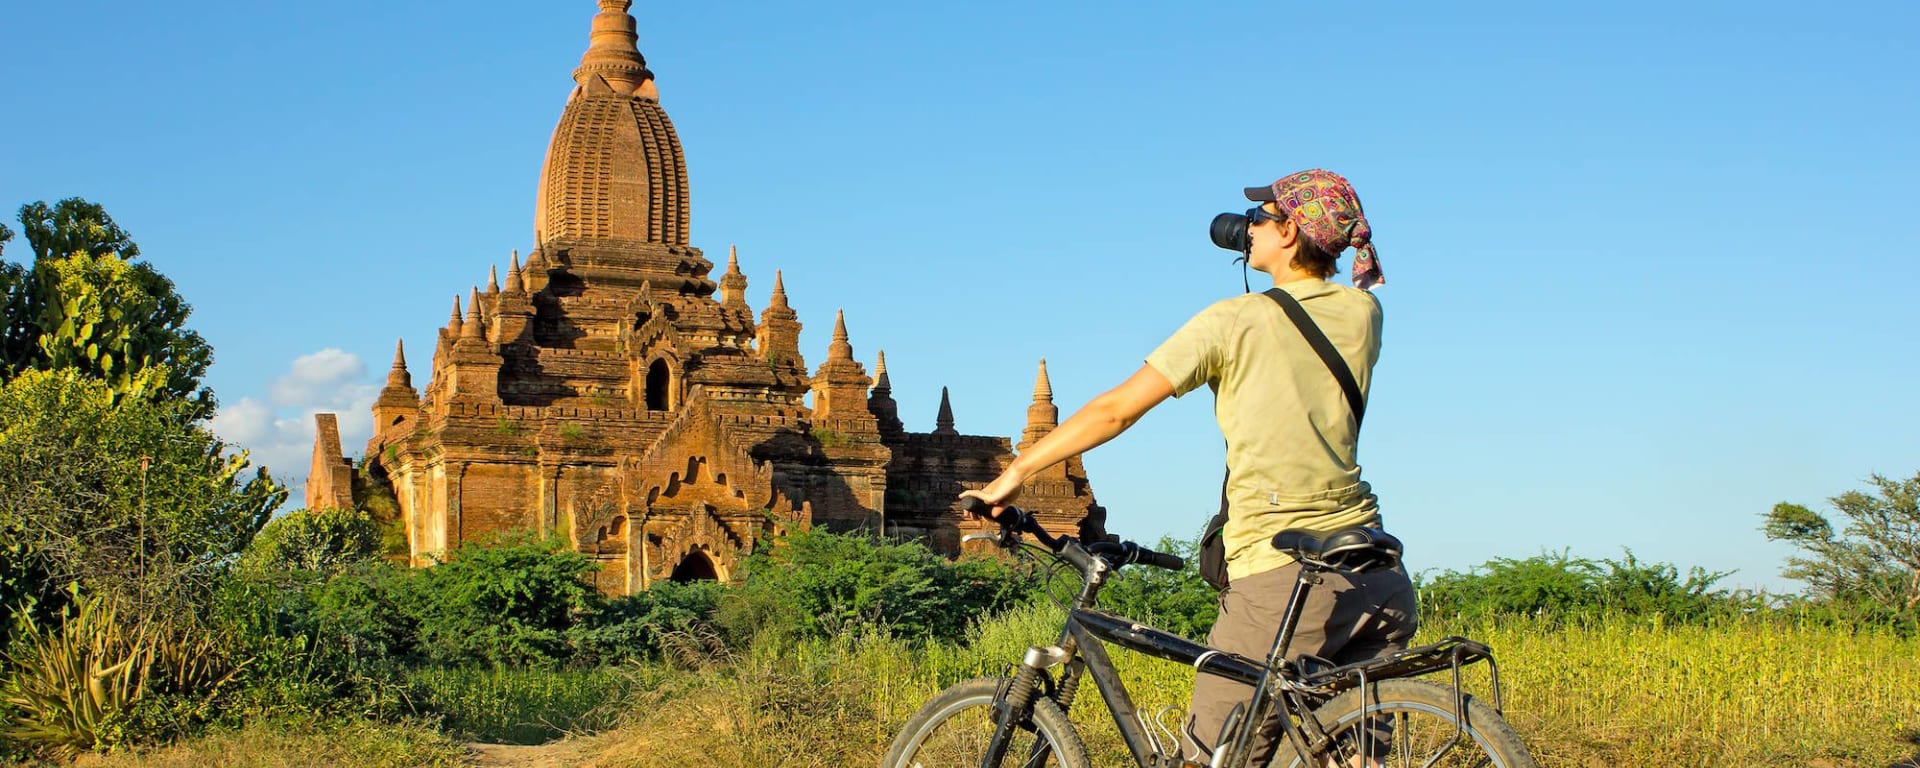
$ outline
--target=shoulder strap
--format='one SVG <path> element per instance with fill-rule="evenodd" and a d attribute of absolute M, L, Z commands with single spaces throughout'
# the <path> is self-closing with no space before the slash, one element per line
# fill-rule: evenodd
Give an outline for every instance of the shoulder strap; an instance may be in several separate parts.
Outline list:
<path fill-rule="evenodd" d="M 1263 293 L 1280 305 L 1330 371 L 1343 390 L 1355 417 L 1356 430 L 1364 419 L 1365 404 L 1356 381 L 1347 363 L 1297 300 L 1282 288 L 1276 287 Z"/>

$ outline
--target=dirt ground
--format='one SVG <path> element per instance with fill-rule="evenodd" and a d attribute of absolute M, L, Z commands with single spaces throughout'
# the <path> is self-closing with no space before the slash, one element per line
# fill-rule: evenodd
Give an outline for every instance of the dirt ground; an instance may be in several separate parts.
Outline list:
<path fill-rule="evenodd" d="M 577 743 L 567 740 L 534 746 L 469 743 L 468 748 L 473 754 L 473 765 L 483 768 L 574 768 L 578 766 L 590 766 Z"/>

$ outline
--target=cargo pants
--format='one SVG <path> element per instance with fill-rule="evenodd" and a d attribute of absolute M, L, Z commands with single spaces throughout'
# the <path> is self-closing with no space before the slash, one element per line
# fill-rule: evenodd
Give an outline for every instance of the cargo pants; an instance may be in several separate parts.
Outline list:
<path fill-rule="evenodd" d="M 1374 658 L 1405 649 L 1417 629 L 1416 600 L 1413 586 L 1404 568 L 1360 574 L 1322 573 L 1322 583 L 1312 586 L 1288 651 L 1289 660 L 1309 654 L 1342 664 Z M 1296 564 L 1233 580 L 1221 594 L 1219 616 L 1209 636 L 1209 646 L 1263 662 L 1270 655 L 1301 568 Z M 1197 677 L 1182 741 L 1186 759 L 1207 763 L 1231 709 L 1252 699 L 1254 687 L 1207 673 Z M 1277 715 L 1263 724 L 1252 743 L 1253 760 L 1249 765 L 1264 766 L 1282 737 Z"/>

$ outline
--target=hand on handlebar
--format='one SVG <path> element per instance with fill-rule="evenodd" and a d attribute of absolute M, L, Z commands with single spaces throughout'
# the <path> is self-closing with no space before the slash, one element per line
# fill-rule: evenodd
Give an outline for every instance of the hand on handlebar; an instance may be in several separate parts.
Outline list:
<path fill-rule="evenodd" d="M 970 518 L 988 520 L 994 522 L 1005 522 L 1004 513 L 1010 509 L 1011 495 L 999 499 L 986 495 L 986 489 L 964 491 L 959 498 L 962 511 Z"/>

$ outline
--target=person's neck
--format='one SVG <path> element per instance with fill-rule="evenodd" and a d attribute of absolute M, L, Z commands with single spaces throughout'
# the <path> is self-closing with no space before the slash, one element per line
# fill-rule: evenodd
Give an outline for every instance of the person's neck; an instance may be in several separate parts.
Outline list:
<path fill-rule="evenodd" d="M 1283 270 L 1276 270 L 1272 275 L 1275 287 L 1288 283 L 1309 280 L 1324 280 L 1325 278 L 1315 274 L 1290 268 Z"/>

